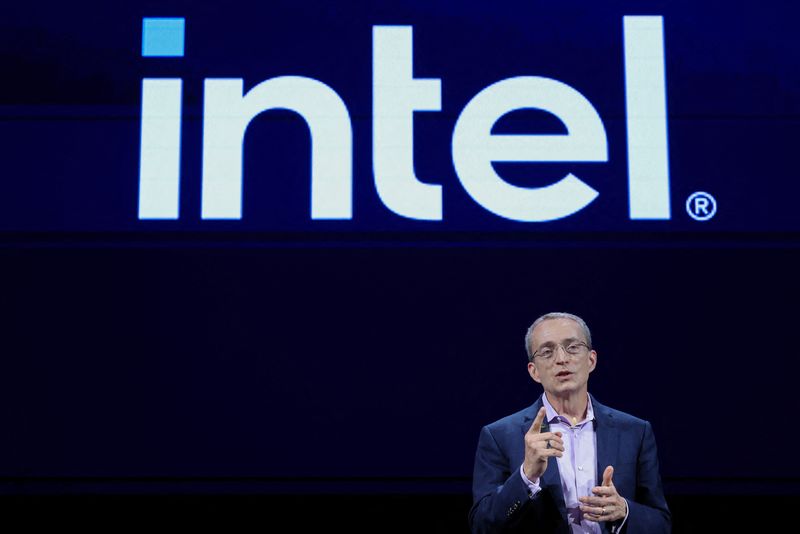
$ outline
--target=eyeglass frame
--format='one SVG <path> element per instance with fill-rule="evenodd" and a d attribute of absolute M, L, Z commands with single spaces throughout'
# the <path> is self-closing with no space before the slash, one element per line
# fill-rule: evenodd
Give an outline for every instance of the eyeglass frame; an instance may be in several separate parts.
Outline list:
<path fill-rule="evenodd" d="M 579 356 L 581 352 L 570 352 L 567 348 L 575 345 L 584 347 L 589 351 L 593 350 L 588 344 L 582 341 L 574 340 L 570 340 L 568 346 L 566 346 L 562 343 L 556 343 L 551 347 L 541 347 L 531 355 L 530 363 L 534 361 L 535 357 L 539 356 L 542 361 L 551 361 L 554 357 L 559 347 L 561 348 L 568 359 Z M 546 357 L 538 354 L 543 349 L 550 349 L 554 352 L 551 355 Z"/>

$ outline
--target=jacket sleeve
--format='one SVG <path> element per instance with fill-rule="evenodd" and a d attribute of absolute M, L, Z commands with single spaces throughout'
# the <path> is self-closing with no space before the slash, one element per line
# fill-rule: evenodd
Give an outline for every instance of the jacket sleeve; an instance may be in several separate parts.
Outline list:
<path fill-rule="evenodd" d="M 671 532 L 671 515 L 664 496 L 660 475 L 655 439 L 650 423 L 646 422 L 642 440 L 637 460 L 637 471 L 636 492 L 633 499 L 628 499 L 629 515 L 621 532 L 628 534 L 654 534 Z"/>
<path fill-rule="evenodd" d="M 531 499 L 528 493 L 528 488 L 520 475 L 519 465 L 510 465 L 509 460 L 498 444 L 489 427 L 483 427 L 478 441 L 473 478 L 473 504 L 469 516 L 471 531 L 476 534 L 503 532 L 515 526 L 523 516 L 527 516 L 542 507 L 541 491 Z"/>

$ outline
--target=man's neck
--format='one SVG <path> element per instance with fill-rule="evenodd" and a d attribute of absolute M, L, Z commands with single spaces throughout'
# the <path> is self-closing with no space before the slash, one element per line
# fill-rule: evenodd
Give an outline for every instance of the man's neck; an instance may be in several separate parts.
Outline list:
<path fill-rule="evenodd" d="M 558 414 L 566 417 L 574 424 L 584 419 L 586 415 L 588 404 L 588 391 L 584 391 L 576 392 L 562 396 L 553 395 L 546 393 L 548 402 Z"/>

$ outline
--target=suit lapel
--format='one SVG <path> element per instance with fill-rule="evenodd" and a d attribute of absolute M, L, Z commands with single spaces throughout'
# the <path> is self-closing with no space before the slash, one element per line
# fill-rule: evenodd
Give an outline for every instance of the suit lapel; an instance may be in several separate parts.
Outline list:
<path fill-rule="evenodd" d="M 610 411 L 604 406 L 599 403 L 592 396 L 592 403 L 596 421 L 597 459 L 597 485 L 601 485 L 603 472 L 608 465 L 616 465 L 618 459 L 618 440 L 619 438 L 614 418 Z"/>
<path fill-rule="evenodd" d="M 555 458 L 551 458 L 548 462 L 547 468 L 540 480 L 540 486 L 544 490 L 548 490 L 552 496 L 560 512 L 562 517 L 566 517 L 566 507 L 563 495 L 561 480 L 557 462 Z M 523 439 L 530 428 L 536 415 L 543 404 L 540 397 L 529 409 L 524 418 L 522 428 Z"/>

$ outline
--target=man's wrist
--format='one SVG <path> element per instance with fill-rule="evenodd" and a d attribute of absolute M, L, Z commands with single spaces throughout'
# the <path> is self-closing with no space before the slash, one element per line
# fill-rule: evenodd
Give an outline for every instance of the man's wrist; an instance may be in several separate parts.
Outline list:
<path fill-rule="evenodd" d="M 526 475 L 524 471 L 524 463 L 520 467 L 520 476 L 528 491 L 529 498 L 531 498 L 537 494 L 542 489 L 539 485 L 539 479 L 530 480 Z"/>
<path fill-rule="evenodd" d="M 625 504 L 625 515 L 621 518 L 612 522 L 611 525 L 612 525 L 610 529 L 612 534 L 618 534 L 621 532 L 624 525 L 627 519 L 630 510 L 628 504 L 627 499 L 623 498 L 622 499 Z"/>

